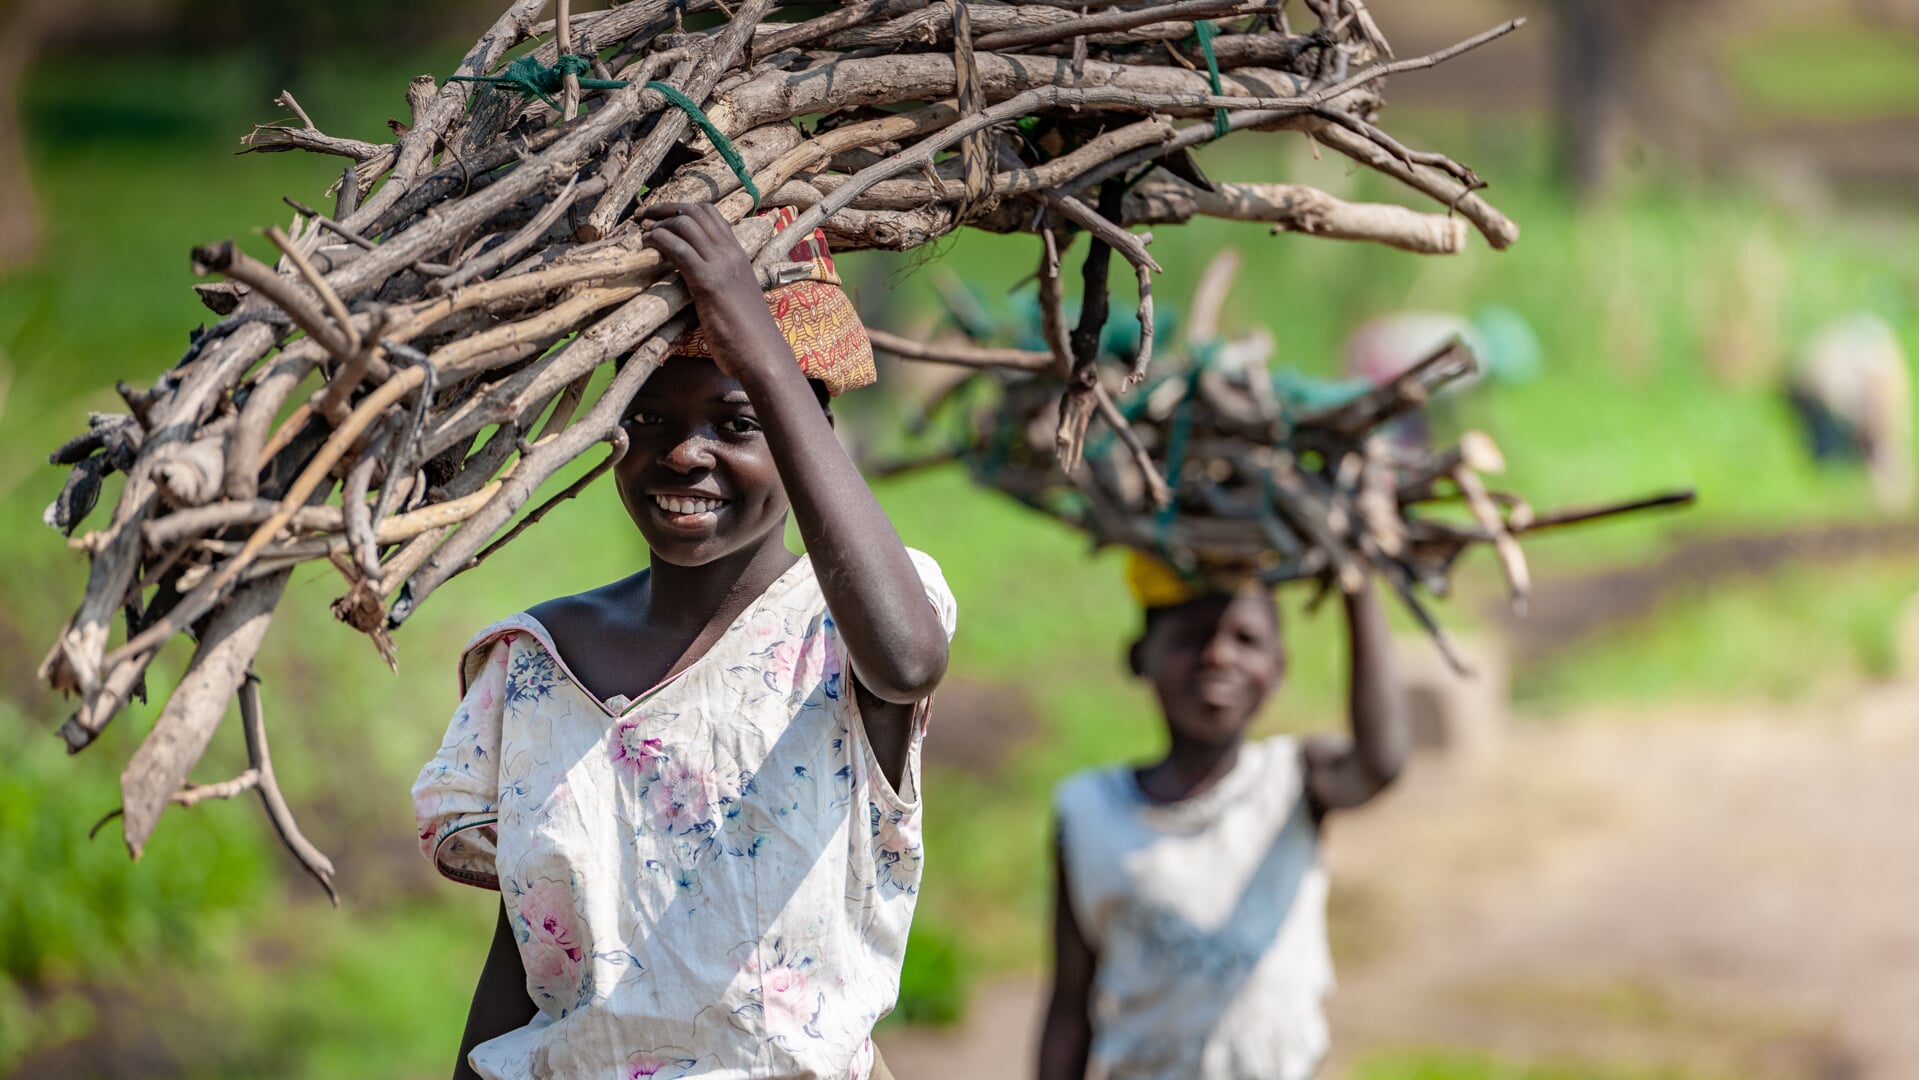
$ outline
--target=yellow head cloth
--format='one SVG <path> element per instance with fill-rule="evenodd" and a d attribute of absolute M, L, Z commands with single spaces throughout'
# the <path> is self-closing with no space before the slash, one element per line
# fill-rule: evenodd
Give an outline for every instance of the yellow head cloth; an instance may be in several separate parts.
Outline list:
<path fill-rule="evenodd" d="M 802 271 L 799 277 L 766 291 L 767 302 L 782 333 L 808 377 L 822 381 L 830 397 L 874 383 L 877 373 L 871 343 L 855 308 L 843 289 L 822 230 L 816 228 L 811 235 L 798 241 L 789 252 L 789 260 Z M 696 328 L 673 347 L 674 355 L 707 357 L 711 355 L 702 331 Z M 788 228 L 798 216 L 791 208 L 783 207 L 766 212 L 778 231 Z"/>
<path fill-rule="evenodd" d="M 1142 610 L 1179 605 L 1195 598 L 1202 591 L 1163 561 L 1135 550 L 1130 553 L 1127 571 L 1128 585 Z"/>

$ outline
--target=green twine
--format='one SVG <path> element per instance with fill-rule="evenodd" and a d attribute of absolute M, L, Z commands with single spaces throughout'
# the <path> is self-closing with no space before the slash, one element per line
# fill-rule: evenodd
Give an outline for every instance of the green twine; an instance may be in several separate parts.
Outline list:
<path fill-rule="evenodd" d="M 1209 20 L 1195 20 L 1195 30 L 1199 45 L 1206 63 L 1212 91 L 1215 96 L 1223 96 L 1222 82 L 1213 44 L 1217 30 Z M 1214 123 L 1216 137 L 1224 138 L 1231 129 L 1226 108 L 1215 108 Z"/>
<path fill-rule="evenodd" d="M 629 86 L 627 80 L 608 80 L 582 77 L 592 68 L 592 57 L 569 53 L 560 55 L 552 66 L 542 65 L 533 54 L 523 55 L 509 63 L 500 75 L 488 76 L 451 75 L 448 81 L 462 81 L 514 87 L 527 97 L 536 97 L 557 112 L 561 107 L 551 96 L 563 90 L 566 76 L 574 75 L 582 89 L 615 90 Z M 676 88 L 660 81 L 649 81 L 645 87 L 659 93 L 671 104 L 680 109 L 703 131 L 751 197 L 755 212 L 760 208 L 762 196 L 736 146 L 715 126 L 696 102 Z"/>
<path fill-rule="evenodd" d="M 570 74 L 576 77 L 582 89 L 609 90 L 626 87 L 628 83 L 622 80 L 605 80 L 583 77 L 591 68 L 591 57 L 577 54 L 562 54 L 552 66 L 542 65 L 534 55 L 527 54 L 510 62 L 501 74 L 492 76 L 453 75 L 447 81 L 463 81 L 508 86 L 518 89 L 524 96 L 535 97 L 557 111 L 560 106 L 551 96 L 563 90 L 565 77 Z"/>
<path fill-rule="evenodd" d="M 759 209 L 762 197 L 742 157 L 735 146 L 711 121 L 695 101 L 675 88 L 662 82 L 647 82 L 646 87 L 659 93 L 671 103 L 684 111 L 692 122 L 699 126 L 738 178 L 744 190 L 751 196 L 754 212 Z"/>

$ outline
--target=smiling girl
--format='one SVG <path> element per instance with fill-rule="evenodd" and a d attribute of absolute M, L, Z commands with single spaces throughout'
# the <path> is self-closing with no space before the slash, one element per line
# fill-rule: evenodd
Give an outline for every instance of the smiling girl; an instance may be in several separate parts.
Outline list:
<path fill-rule="evenodd" d="M 830 397 L 873 380 L 872 353 L 817 231 L 791 252 L 811 275 L 765 293 L 729 225 L 710 205 L 651 207 L 643 218 L 648 241 L 683 274 L 702 327 L 641 387 L 624 424 L 630 448 L 615 470 L 620 498 L 648 548 L 647 568 L 587 593 L 551 600 L 482 630 L 462 658 L 463 702 L 413 791 L 423 848 L 445 877 L 503 893 L 497 931 L 473 999 L 455 1076 L 864 1078 L 883 1074 L 869 1032 L 893 1006 L 920 875 L 918 761 L 931 695 L 944 673 L 956 608 L 932 559 L 905 548 L 832 431 Z M 809 554 L 794 555 L 782 539 L 790 511 Z"/>

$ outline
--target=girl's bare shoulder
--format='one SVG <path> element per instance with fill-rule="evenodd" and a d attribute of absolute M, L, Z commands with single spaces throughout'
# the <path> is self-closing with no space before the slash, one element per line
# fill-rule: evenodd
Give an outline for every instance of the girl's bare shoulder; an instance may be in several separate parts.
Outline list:
<path fill-rule="evenodd" d="M 563 649 L 568 642 L 597 637 L 617 628 L 623 628 L 632 622 L 634 612 L 645 609 L 637 601 L 646 575 L 642 573 L 585 592 L 552 598 L 527 608 L 526 614 L 543 626 Z"/>

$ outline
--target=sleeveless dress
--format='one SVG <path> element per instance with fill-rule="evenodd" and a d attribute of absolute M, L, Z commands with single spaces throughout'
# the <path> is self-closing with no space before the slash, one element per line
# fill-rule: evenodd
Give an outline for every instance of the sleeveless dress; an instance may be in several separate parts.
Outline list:
<path fill-rule="evenodd" d="M 919 756 L 929 702 L 919 707 L 901 791 L 890 787 L 864 734 L 841 641 L 808 559 L 802 558 L 746 609 L 707 654 L 637 701 L 596 699 L 571 675 L 543 625 L 522 613 L 477 634 L 461 660 L 463 701 L 413 791 L 422 849 L 445 877 L 502 892 L 538 1012 L 529 1024 L 474 1048 L 469 1061 L 483 1077 L 866 1078 L 872 1067 L 871 1029 L 893 1006 L 921 872 Z M 933 559 L 910 552 L 949 639 L 955 628 L 955 604 Z"/>
<path fill-rule="evenodd" d="M 1245 744 L 1234 769 L 1206 792 L 1177 804 L 1155 804 L 1140 792 L 1131 766 L 1079 773 L 1060 784 L 1054 799 L 1072 914 L 1097 956 L 1092 1073 L 1119 1080 L 1300 1080 L 1313 1076 L 1329 1045 L 1321 1001 L 1334 982 L 1325 929 L 1326 876 L 1318 861 L 1317 829 L 1305 796 L 1299 745 L 1289 737 Z"/>

